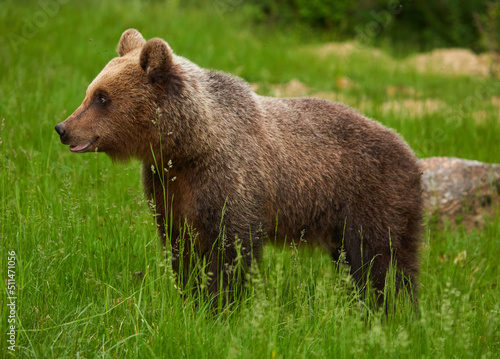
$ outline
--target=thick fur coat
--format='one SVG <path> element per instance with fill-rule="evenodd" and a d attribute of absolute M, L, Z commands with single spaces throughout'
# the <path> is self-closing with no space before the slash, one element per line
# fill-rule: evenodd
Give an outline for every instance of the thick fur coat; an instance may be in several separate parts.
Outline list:
<path fill-rule="evenodd" d="M 337 259 L 340 248 L 344 248 L 351 273 L 359 285 L 365 283 L 368 271 L 375 288 L 382 290 L 392 255 L 398 269 L 398 284 L 403 274 L 414 286 L 418 271 L 418 254 L 422 213 L 420 170 L 412 150 L 395 132 L 341 104 L 313 98 L 272 98 L 256 95 L 242 79 L 224 73 L 204 69 L 173 53 L 166 41 L 156 38 L 146 41 L 138 31 L 131 29 L 123 33 L 118 46 L 119 57 L 112 59 L 89 86 L 83 103 L 69 118 L 55 127 L 62 141 L 74 152 L 99 151 L 121 161 L 134 156 L 142 161 L 145 193 L 155 202 L 159 231 L 164 243 L 171 243 L 174 255 L 173 266 L 177 272 L 190 270 L 186 264 L 179 268 L 179 259 L 190 255 L 187 250 L 179 251 L 180 229 L 185 222 L 195 230 L 196 255 L 206 260 L 213 275 L 210 291 L 233 285 L 230 270 L 237 256 L 235 242 L 241 242 L 245 267 L 259 259 L 263 242 L 268 239 L 304 240 L 324 246 Z M 166 167 L 169 174 L 168 195 L 165 199 Z"/>

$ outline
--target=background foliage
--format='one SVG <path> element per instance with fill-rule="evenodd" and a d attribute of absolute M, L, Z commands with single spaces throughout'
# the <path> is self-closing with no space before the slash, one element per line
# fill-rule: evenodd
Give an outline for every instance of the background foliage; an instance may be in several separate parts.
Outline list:
<path fill-rule="evenodd" d="M 340 39 L 350 38 L 365 29 L 358 24 L 378 23 L 384 30 L 383 36 L 377 37 L 377 41 L 388 40 L 405 47 L 410 43 L 412 49 L 428 50 L 435 47 L 467 47 L 478 51 L 493 50 L 485 41 L 485 37 L 495 38 L 497 45 L 500 38 L 500 28 L 484 28 L 483 23 L 500 23 L 499 0 L 480 0 L 476 1 L 456 0 L 399 0 L 364 0 L 360 1 L 338 0 L 315 1 L 297 0 L 250 0 L 245 2 L 248 11 L 256 21 L 281 26 L 291 24 L 295 26 L 302 25 L 332 32 Z"/>

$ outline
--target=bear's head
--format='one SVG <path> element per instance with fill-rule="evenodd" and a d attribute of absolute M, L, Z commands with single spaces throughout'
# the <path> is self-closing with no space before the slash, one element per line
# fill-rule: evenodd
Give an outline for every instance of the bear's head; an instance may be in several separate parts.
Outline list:
<path fill-rule="evenodd" d="M 55 127 L 62 143 L 70 146 L 70 151 L 79 153 L 95 151 L 107 153 L 113 159 L 125 160 L 131 157 L 143 158 L 151 154 L 150 143 L 154 140 L 150 137 L 159 132 L 154 120 L 158 115 L 159 104 L 165 93 L 165 82 L 169 80 L 169 73 L 172 67 L 173 53 L 166 42 L 157 38 L 146 41 L 136 29 L 129 29 L 122 34 L 117 50 L 119 56 L 111 60 L 87 88 L 85 99 L 72 115 Z"/>

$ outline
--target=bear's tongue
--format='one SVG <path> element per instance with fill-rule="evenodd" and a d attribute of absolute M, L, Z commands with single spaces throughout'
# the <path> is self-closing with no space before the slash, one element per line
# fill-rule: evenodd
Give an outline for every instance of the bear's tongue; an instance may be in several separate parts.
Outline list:
<path fill-rule="evenodd" d="M 87 142 L 89 143 L 74 146 L 70 146 L 70 151 L 75 152 L 81 151 L 85 149 L 89 146 L 90 146 L 91 142 Z"/>

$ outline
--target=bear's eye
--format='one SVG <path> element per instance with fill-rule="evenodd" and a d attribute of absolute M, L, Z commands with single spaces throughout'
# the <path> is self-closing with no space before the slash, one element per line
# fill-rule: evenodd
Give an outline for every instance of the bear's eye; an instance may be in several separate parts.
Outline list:
<path fill-rule="evenodd" d="M 108 101 L 107 97 L 104 94 L 100 93 L 98 95 L 97 93 L 96 100 L 95 100 L 98 104 L 102 105 L 106 105 Z"/>

